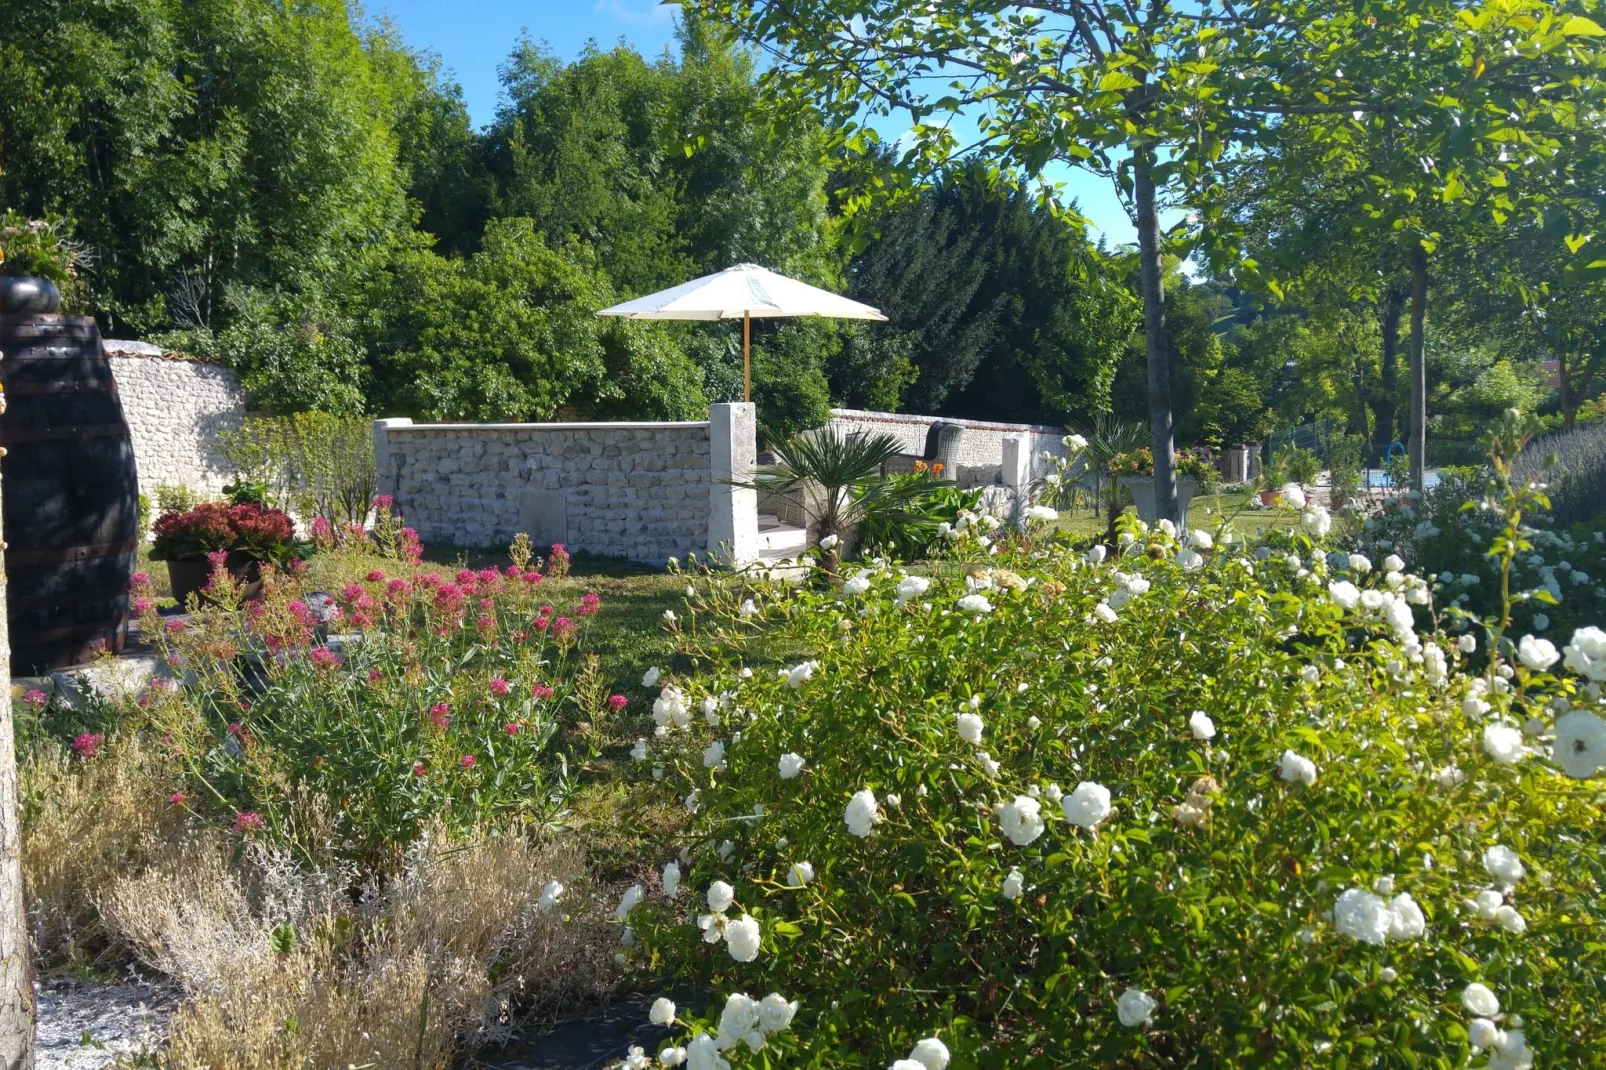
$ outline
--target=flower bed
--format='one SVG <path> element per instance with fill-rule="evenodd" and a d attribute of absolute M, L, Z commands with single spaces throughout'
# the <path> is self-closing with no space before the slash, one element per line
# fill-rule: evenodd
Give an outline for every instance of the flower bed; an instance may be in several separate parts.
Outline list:
<path fill-rule="evenodd" d="M 1605 957 L 1601 786 L 1587 780 L 1606 758 L 1601 702 L 1606 633 L 1580 628 L 1563 650 L 1530 636 L 1467 671 L 1501 627 L 1446 633 L 1430 584 L 1387 562 L 1327 553 L 1324 514 L 1311 506 L 1304 524 L 1251 549 L 1225 529 L 1184 535 L 1128 527 L 1119 553 L 1002 552 L 957 574 L 925 577 L 877 564 L 842 584 L 764 584 L 748 591 L 712 577 L 671 623 L 707 671 L 685 679 L 648 673 L 656 729 L 635 747 L 644 786 L 689 812 L 683 853 L 620 904 L 642 964 L 709 985 L 717 996 L 707 1010 L 659 1007 L 655 1017 L 679 1027 L 660 1059 L 701 1068 L 786 1064 L 934 1070 L 953 1066 L 1467 1064 L 1580 1066 L 1594 1058 Z M 757 642 L 807 653 L 781 672 L 749 672 L 742 662 Z"/>

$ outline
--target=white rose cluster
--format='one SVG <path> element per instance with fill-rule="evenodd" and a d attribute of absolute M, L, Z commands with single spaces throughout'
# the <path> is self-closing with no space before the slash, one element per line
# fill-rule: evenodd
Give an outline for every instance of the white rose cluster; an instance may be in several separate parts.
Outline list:
<path fill-rule="evenodd" d="M 1388 901 L 1381 895 L 1358 888 L 1350 888 L 1339 896 L 1333 908 L 1334 925 L 1340 933 L 1362 942 L 1380 946 L 1388 941 L 1413 940 L 1422 937 L 1426 928 L 1425 915 L 1409 893 L 1401 892 Z"/>

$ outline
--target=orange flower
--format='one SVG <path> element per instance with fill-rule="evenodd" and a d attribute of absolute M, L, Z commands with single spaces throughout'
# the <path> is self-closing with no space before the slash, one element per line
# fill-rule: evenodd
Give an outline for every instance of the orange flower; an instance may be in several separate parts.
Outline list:
<path fill-rule="evenodd" d="M 924 460 L 918 459 L 914 461 L 913 468 L 914 473 L 919 474 L 926 472 L 928 467 L 927 463 Z"/>
<path fill-rule="evenodd" d="M 935 476 L 940 476 L 945 469 L 945 465 L 939 462 L 931 465 L 931 473 Z"/>

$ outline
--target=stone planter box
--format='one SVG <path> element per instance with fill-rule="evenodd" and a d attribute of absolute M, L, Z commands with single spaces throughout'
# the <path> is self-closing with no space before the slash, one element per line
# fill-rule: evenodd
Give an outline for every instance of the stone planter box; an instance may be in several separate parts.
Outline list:
<path fill-rule="evenodd" d="M 1122 477 L 1119 482 L 1132 493 L 1137 513 L 1145 523 L 1154 524 L 1159 517 L 1153 476 L 1147 477 Z M 1198 486 L 1197 480 L 1180 476 L 1176 481 L 1179 527 L 1185 527 L 1189 508 Z"/>

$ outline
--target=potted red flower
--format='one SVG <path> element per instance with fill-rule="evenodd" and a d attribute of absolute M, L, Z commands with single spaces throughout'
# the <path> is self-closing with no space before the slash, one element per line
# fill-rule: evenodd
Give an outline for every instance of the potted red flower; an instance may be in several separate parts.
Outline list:
<path fill-rule="evenodd" d="M 247 597 L 253 597 L 260 591 L 260 567 L 263 562 L 280 563 L 292 555 L 295 547 L 295 528 L 292 519 L 282 510 L 259 505 L 207 502 L 183 512 L 165 513 L 155 521 L 152 560 L 166 560 L 174 598 L 183 605 L 191 592 L 202 590 L 209 581 L 212 567 L 207 554 L 224 551 L 230 574 L 247 585 Z"/>

